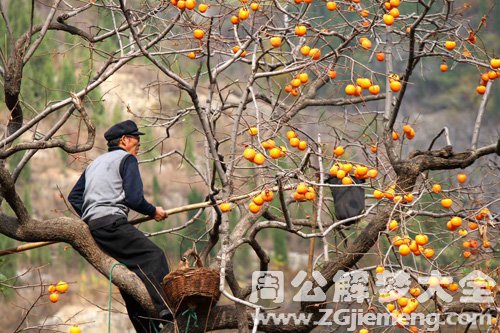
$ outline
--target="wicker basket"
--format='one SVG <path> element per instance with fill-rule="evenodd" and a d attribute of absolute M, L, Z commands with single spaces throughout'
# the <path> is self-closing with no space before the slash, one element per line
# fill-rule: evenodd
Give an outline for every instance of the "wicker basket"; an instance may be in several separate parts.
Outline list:
<path fill-rule="evenodd" d="M 204 267 L 199 256 L 193 250 L 189 250 L 184 255 L 177 269 L 164 277 L 163 282 L 163 286 L 166 296 L 167 303 L 174 313 L 176 314 L 181 310 L 188 306 L 209 304 L 211 305 L 216 303 L 220 297 L 219 284 L 220 275 L 218 271 Z M 190 255 L 196 259 L 196 267 L 190 267 L 187 258 Z"/>

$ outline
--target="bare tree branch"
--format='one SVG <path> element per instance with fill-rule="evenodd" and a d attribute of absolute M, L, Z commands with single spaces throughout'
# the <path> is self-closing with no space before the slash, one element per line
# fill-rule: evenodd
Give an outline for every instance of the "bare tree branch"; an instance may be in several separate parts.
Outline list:
<path fill-rule="evenodd" d="M 52 6 L 51 10 L 46 19 L 40 31 L 40 33 L 38 37 L 29 47 L 29 48 L 24 55 L 23 60 L 23 64 L 26 64 L 33 55 L 34 53 L 38 48 L 46 34 L 48 30 L 50 24 L 53 18 L 56 13 L 61 0 L 54 0 Z"/>

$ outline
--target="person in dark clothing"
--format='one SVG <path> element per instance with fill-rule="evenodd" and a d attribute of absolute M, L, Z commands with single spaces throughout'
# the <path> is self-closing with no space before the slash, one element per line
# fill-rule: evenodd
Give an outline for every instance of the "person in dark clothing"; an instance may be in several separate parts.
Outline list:
<path fill-rule="evenodd" d="M 144 283 L 152 299 L 161 319 L 172 320 L 172 315 L 166 305 L 161 282 L 169 270 L 165 255 L 162 250 L 151 241 L 140 231 L 129 223 L 127 217 L 130 209 L 145 215 L 153 217 L 158 221 L 167 218 L 167 212 L 161 207 L 155 207 L 144 198 L 143 186 L 136 157 L 140 146 L 140 135 L 145 134 L 138 130 L 137 125 L 131 119 L 112 126 L 104 135 L 108 143 L 108 152 L 98 157 L 87 167 L 78 180 L 68 197 L 69 201 L 82 220 L 87 223 L 94 239 L 103 251 L 124 265 L 139 276 Z M 125 292 L 120 290 L 125 303 L 130 320 L 138 333 L 157 332 L 159 327 L 159 322 L 147 319 L 148 315 L 141 305 Z"/>
<path fill-rule="evenodd" d="M 361 214 L 365 207 L 365 195 L 363 187 L 357 186 L 338 186 L 330 188 L 334 200 L 335 216 L 337 220 L 344 220 Z M 335 177 L 329 176 L 324 182 L 334 185 L 342 185 L 342 180 Z M 364 179 L 353 178 L 354 184 L 361 184 L 366 183 Z M 342 224 L 345 227 L 357 223 L 359 219 Z"/>

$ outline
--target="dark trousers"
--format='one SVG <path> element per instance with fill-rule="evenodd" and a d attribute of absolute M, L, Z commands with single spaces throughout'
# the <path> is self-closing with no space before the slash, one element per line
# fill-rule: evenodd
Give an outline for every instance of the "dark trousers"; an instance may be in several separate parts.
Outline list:
<path fill-rule="evenodd" d="M 112 215 L 96 219 L 89 222 L 90 231 L 93 237 L 102 250 L 124 265 L 139 276 L 145 285 L 149 293 L 158 312 L 167 309 L 164 296 L 164 292 L 161 284 L 163 277 L 169 273 L 168 265 L 163 251 L 150 240 L 140 231 L 130 224 L 125 217 Z M 135 329 L 139 333 L 159 332 L 159 322 L 145 318 L 150 317 L 140 304 L 124 291 L 120 290 L 122 296 L 125 302 L 129 317 Z"/>

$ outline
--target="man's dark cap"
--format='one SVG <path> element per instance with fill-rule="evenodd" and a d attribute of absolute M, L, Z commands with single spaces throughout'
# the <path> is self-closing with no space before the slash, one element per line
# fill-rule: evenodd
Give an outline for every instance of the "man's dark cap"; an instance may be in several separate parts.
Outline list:
<path fill-rule="evenodd" d="M 104 134 L 104 138 L 108 141 L 110 141 L 121 137 L 124 135 L 144 135 L 145 133 L 139 131 L 137 126 L 135 122 L 131 120 L 128 120 L 121 122 L 114 125 L 107 130 Z"/>

